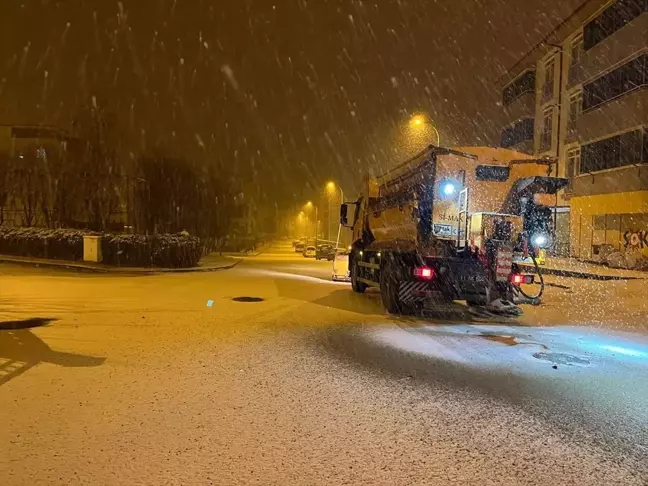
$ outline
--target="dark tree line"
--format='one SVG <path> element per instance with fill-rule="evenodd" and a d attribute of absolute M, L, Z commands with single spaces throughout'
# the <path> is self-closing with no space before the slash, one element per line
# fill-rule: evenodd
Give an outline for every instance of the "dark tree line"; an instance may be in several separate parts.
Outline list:
<path fill-rule="evenodd" d="M 8 207 L 20 214 L 17 224 L 25 226 L 46 226 L 50 228 L 85 228 L 98 231 L 118 230 L 119 221 L 133 227 L 136 232 L 145 234 L 186 232 L 201 237 L 207 249 L 215 248 L 217 240 L 227 233 L 229 216 L 235 212 L 234 186 L 226 175 L 214 167 L 200 166 L 178 157 L 171 157 L 161 152 L 155 152 L 124 164 L 116 149 L 118 143 L 114 128 L 105 117 L 93 110 L 89 115 L 79 120 L 72 136 L 64 140 L 30 144 L 12 156 L 0 154 L 0 225 L 5 221 Z"/>
<path fill-rule="evenodd" d="M 234 198 L 231 192 L 232 185 L 226 176 L 213 167 L 198 167 L 183 159 L 154 154 L 140 158 L 137 165 L 137 181 L 134 187 L 137 226 L 141 232 L 154 233 L 173 233 L 186 231 L 201 238 L 207 247 L 215 248 L 216 240 L 227 233 L 229 218 L 233 211 Z"/>

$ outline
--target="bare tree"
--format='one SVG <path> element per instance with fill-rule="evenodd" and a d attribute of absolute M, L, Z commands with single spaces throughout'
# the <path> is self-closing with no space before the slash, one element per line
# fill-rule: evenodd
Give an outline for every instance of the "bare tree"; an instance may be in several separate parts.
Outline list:
<path fill-rule="evenodd" d="M 38 221 L 38 212 L 40 208 L 43 197 L 42 185 L 43 169 L 38 153 L 39 147 L 31 145 L 19 155 L 10 160 L 11 169 L 9 171 L 9 186 L 8 195 L 22 211 L 22 224 L 25 226 L 33 226 Z"/>
<path fill-rule="evenodd" d="M 79 165 L 76 170 L 80 185 L 80 193 L 77 198 L 85 216 L 89 222 L 92 229 L 103 231 L 108 228 L 111 216 L 118 211 L 120 203 L 119 192 L 119 186 L 123 184 L 120 161 L 116 151 L 115 123 L 113 117 L 107 115 L 93 102 L 93 106 L 81 115 L 75 123 L 75 136 L 80 146 L 78 151 Z"/>

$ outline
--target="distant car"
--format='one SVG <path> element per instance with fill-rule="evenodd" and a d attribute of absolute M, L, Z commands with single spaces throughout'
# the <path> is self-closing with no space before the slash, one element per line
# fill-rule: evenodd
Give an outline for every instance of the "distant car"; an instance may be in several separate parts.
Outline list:
<path fill-rule="evenodd" d="M 324 259 L 328 259 L 330 260 L 333 258 L 329 258 L 333 249 L 331 245 L 323 244 L 317 246 L 316 252 L 315 256 L 316 260 Z"/>
<path fill-rule="evenodd" d="M 316 257 L 316 248 L 313 246 L 307 246 L 303 254 L 303 256 L 308 258 L 312 258 Z"/>
<path fill-rule="evenodd" d="M 292 243 L 293 248 L 294 248 L 300 243 L 299 240 L 293 240 Z"/>
<path fill-rule="evenodd" d="M 299 253 L 303 253 L 304 252 L 306 247 L 303 243 L 300 242 L 295 245 L 295 252 Z"/>

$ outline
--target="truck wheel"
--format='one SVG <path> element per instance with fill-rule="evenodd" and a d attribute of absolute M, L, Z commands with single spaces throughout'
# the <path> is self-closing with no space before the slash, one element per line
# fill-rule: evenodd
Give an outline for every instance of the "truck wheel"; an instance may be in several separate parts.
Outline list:
<path fill-rule="evenodd" d="M 397 273 L 394 270 L 395 265 L 389 262 L 385 264 L 380 276 L 380 288 L 383 305 L 389 313 L 395 314 L 403 312 L 399 301 L 399 282 Z"/>
<path fill-rule="evenodd" d="M 351 267 L 351 278 L 352 290 L 357 293 L 364 293 L 367 288 L 367 284 L 362 282 L 358 281 L 358 267 L 357 263 L 353 260 Z"/>

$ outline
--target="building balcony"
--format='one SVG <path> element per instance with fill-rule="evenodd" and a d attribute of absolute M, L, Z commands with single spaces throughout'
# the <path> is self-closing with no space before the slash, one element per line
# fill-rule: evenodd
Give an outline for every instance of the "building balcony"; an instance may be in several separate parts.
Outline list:
<path fill-rule="evenodd" d="M 638 164 L 640 165 L 629 166 L 598 172 L 587 174 L 582 174 L 574 178 L 572 185 L 572 197 L 580 197 L 625 192 L 648 191 L 648 164 Z"/>
<path fill-rule="evenodd" d="M 625 60 L 648 46 L 648 13 L 644 13 L 625 26 L 590 49 L 583 52 L 579 63 L 570 67 L 567 83 L 567 88 L 586 82 Z"/>
<path fill-rule="evenodd" d="M 523 153 L 531 155 L 534 153 L 534 141 L 532 140 L 524 140 L 517 144 L 510 147 L 508 147 L 512 150 Z"/>
<path fill-rule="evenodd" d="M 529 91 L 521 95 L 503 108 L 504 116 L 504 124 L 510 124 L 522 118 L 535 118 L 535 111 L 536 97 L 535 92 Z"/>
<path fill-rule="evenodd" d="M 569 123 L 566 138 L 566 143 L 581 142 L 586 142 L 597 139 L 642 125 L 648 125 L 648 88 L 641 88 L 604 103 L 592 109 L 582 113 L 575 121 Z"/>

